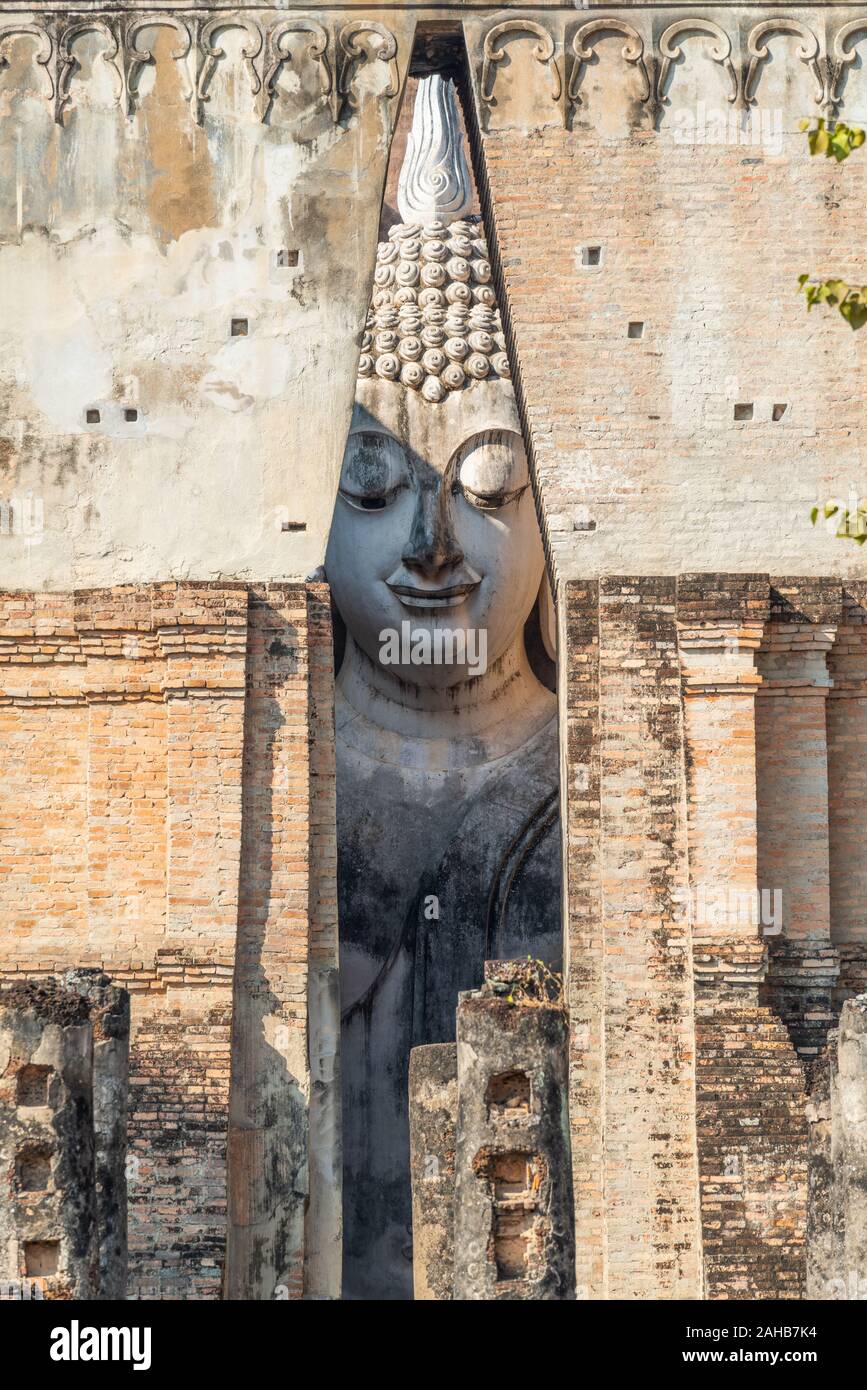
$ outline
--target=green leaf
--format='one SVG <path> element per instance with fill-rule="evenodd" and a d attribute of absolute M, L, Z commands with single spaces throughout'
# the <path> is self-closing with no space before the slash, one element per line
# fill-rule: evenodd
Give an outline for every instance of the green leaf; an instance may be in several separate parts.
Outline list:
<path fill-rule="evenodd" d="M 849 297 L 840 306 L 840 312 L 853 330 L 860 329 L 867 320 L 867 306 L 860 298 Z"/>
<path fill-rule="evenodd" d="M 832 127 L 823 119 L 819 118 L 813 123 L 808 118 L 799 122 L 799 129 L 807 133 L 808 145 L 811 155 L 824 155 L 835 159 L 838 163 L 844 161 L 856 149 L 861 147 L 865 140 L 865 133 L 862 128 L 839 122 Z"/>

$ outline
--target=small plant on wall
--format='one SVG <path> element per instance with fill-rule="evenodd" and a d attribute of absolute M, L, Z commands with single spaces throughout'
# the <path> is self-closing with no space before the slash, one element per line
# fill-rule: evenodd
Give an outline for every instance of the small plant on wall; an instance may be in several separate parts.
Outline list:
<path fill-rule="evenodd" d="M 856 286 L 838 278 L 818 280 L 805 273 L 799 277 L 798 285 L 806 297 L 809 311 L 818 303 L 837 309 L 853 330 L 859 330 L 867 321 L 867 285 Z M 823 156 L 841 163 L 865 143 L 865 131 L 861 128 L 818 118 L 801 120 L 800 129 L 806 133 L 811 156 Z M 853 509 L 846 509 L 833 502 L 812 508 L 811 523 L 834 520 L 837 524 L 835 535 L 862 545 L 867 538 L 867 498 Z"/>

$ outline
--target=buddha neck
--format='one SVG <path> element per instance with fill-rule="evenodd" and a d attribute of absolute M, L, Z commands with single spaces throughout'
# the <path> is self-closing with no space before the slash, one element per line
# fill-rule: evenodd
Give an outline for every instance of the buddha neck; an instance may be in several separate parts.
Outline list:
<path fill-rule="evenodd" d="M 380 760 L 433 771 L 473 767 L 512 754 L 552 719 L 556 710 L 556 697 L 537 680 L 527 660 L 522 634 L 483 675 L 448 688 L 408 685 L 366 655 L 347 633 L 346 649 L 337 682 L 339 738 Z"/>

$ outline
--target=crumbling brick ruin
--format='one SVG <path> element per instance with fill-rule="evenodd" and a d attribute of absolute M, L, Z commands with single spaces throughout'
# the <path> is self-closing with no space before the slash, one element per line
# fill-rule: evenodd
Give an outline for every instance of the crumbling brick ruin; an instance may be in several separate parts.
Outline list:
<path fill-rule="evenodd" d="M 47 1296 L 143 1299 L 843 1299 L 867 1285 L 863 1215 L 867 856 L 867 591 L 863 551 L 821 520 L 862 494 L 866 338 L 798 295 L 800 273 L 858 275 L 867 162 L 808 159 L 803 118 L 867 122 L 867 13 L 851 5 L 498 3 L 268 6 L 0 3 L 0 1282 L 43 1280 Z M 507 1002 L 493 985 L 529 954 L 563 978 L 562 1002 Z M 485 636 L 486 660 L 415 658 L 401 632 Z"/>
<path fill-rule="evenodd" d="M 51 1299 L 123 1299 L 126 1295 L 126 1130 L 129 997 L 98 972 L 70 972 L 63 987 L 50 977 L 40 983 L 24 980 L 0 992 L 0 1162 L 3 1188 L 0 1203 L 0 1280 L 9 1297 L 22 1297 L 21 1289 L 38 1287 L 38 1296 Z"/>

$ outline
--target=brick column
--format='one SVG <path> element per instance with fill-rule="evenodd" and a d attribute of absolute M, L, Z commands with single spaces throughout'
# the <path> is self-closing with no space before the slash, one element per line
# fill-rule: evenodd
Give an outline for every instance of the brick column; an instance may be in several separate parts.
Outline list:
<path fill-rule="evenodd" d="M 754 915 L 758 887 L 755 724 L 755 694 L 761 679 L 754 665 L 768 611 L 767 583 L 755 576 L 713 576 L 683 576 L 678 584 L 679 647 L 682 668 L 687 765 L 690 883 L 696 977 L 720 977 L 755 990 L 761 977 L 763 954 Z"/>
<path fill-rule="evenodd" d="M 678 582 L 678 618 L 683 685 L 688 799 L 688 831 L 695 982 L 696 1060 L 696 1110 L 706 1297 L 802 1297 L 804 1284 L 804 1232 L 806 1224 L 806 1124 L 802 1072 L 784 1026 L 758 1001 L 766 954 L 756 918 L 758 881 L 756 766 L 756 692 L 761 686 L 755 660 L 769 615 L 769 584 L 763 575 L 683 575 Z"/>
<path fill-rule="evenodd" d="M 607 1298 L 604 1186 L 604 1005 L 602 897 L 600 869 L 601 831 L 599 772 L 599 650 L 597 581 L 563 583 L 558 598 L 558 670 L 560 717 L 561 801 L 564 807 L 562 846 L 564 859 L 564 965 L 569 1021 L 569 1105 L 575 1213 L 576 1287 L 578 1298 Z"/>
<path fill-rule="evenodd" d="M 339 1015 L 336 1000 L 336 848 L 331 637 L 328 589 L 325 585 L 275 584 L 251 591 L 244 754 L 244 829 L 240 871 L 241 886 L 232 1036 L 232 1078 L 229 1139 L 229 1233 L 225 1290 L 228 1298 L 268 1300 L 303 1295 L 340 1296 L 340 1126 L 337 1054 Z"/>
<path fill-rule="evenodd" d="M 563 775 L 566 803 L 567 955 L 571 1037 L 571 1111 L 579 1297 L 698 1298 L 701 1288 L 691 962 L 688 926 L 676 903 L 686 887 L 686 834 L 680 689 L 677 660 L 674 580 L 605 578 L 597 584 L 568 583 L 561 593 L 560 611 L 566 722 Z"/>
<path fill-rule="evenodd" d="M 831 940 L 840 952 L 841 971 L 837 993 L 838 1002 L 867 990 L 867 777 L 867 582 L 845 581 L 842 618 L 829 664 L 833 684 L 827 704 L 829 803 Z"/>
<path fill-rule="evenodd" d="M 770 618 L 756 662 L 762 677 L 756 714 L 759 885 L 766 897 L 779 905 L 773 924 L 762 926 L 770 958 L 764 998 L 786 1023 L 802 1061 L 810 1064 L 822 1049 L 833 1020 L 831 993 L 839 971 L 838 954 L 831 942 L 826 702 L 832 684 L 828 671 L 828 659 L 840 620 L 841 590 L 839 582 L 817 579 L 772 580 Z"/>

